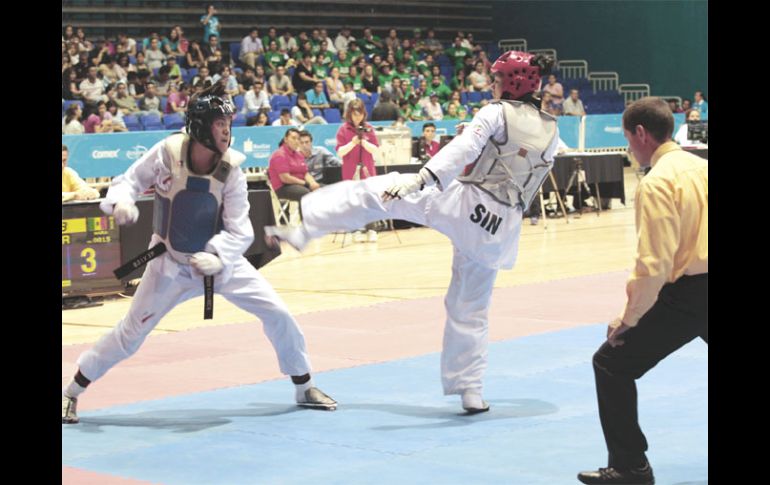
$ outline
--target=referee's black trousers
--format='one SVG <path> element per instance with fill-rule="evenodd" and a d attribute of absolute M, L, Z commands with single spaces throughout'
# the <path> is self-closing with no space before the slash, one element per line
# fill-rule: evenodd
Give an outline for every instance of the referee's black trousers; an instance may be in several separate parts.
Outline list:
<path fill-rule="evenodd" d="M 639 321 L 637 325 L 620 335 L 625 344 L 613 348 L 606 341 L 594 355 L 593 359 L 600 418 L 609 454 L 608 466 L 624 469 L 642 466 L 646 460 L 647 441 L 638 424 L 636 380 L 667 356 L 697 337 L 708 343 L 708 273 L 692 276 L 683 276 L 673 283 L 664 285 L 655 304 Z"/>

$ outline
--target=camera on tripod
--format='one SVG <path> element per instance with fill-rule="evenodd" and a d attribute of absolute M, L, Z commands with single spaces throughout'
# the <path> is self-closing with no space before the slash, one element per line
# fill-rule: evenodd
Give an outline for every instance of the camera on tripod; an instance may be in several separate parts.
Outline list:
<path fill-rule="evenodd" d="M 708 144 L 708 121 L 687 121 L 688 132 L 687 136 L 688 140 L 699 142 L 706 144 Z"/>
<path fill-rule="evenodd" d="M 575 196 L 573 200 L 573 205 L 576 210 L 582 210 L 584 205 L 584 201 L 592 197 L 591 190 L 586 179 L 586 174 L 584 170 L 582 157 L 573 157 L 573 171 L 570 177 L 567 185 L 565 189 L 565 195 L 567 195 L 573 187 L 576 189 Z"/>

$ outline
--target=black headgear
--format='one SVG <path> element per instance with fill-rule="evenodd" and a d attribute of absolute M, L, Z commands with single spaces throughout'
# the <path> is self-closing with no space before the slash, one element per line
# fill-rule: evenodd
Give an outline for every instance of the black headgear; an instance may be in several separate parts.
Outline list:
<path fill-rule="evenodd" d="M 211 95 L 207 95 L 199 98 L 192 102 L 188 107 L 186 115 L 186 128 L 187 132 L 192 139 L 200 143 L 209 149 L 222 155 L 217 148 L 215 141 L 211 132 L 211 128 L 215 120 L 220 117 L 230 117 L 235 114 L 235 107 L 232 102 L 219 96 Z"/>

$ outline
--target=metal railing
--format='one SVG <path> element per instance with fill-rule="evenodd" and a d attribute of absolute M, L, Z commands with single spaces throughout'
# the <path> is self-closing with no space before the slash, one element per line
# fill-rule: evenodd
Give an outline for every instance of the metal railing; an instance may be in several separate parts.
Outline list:
<path fill-rule="evenodd" d="M 643 97 L 650 95 L 650 88 L 649 84 L 620 84 L 618 87 L 619 92 L 624 96 L 624 100 L 627 104 L 630 101 L 634 101 Z"/>
<path fill-rule="evenodd" d="M 555 63 L 558 62 L 557 53 L 558 52 L 554 49 L 533 49 L 529 51 L 529 53 L 534 54 L 540 54 L 552 57 Z"/>
<path fill-rule="evenodd" d="M 579 78 L 585 78 L 588 74 L 588 64 L 586 60 L 563 60 L 558 62 L 558 68 L 562 78 L 566 79 Z"/>
<path fill-rule="evenodd" d="M 598 91 L 618 91 L 619 77 L 617 72 L 592 72 L 588 74 L 588 78 L 591 83 L 594 94 Z"/>
<path fill-rule="evenodd" d="M 498 42 L 498 46 L 500 50 L 504 52 L 510 50 L 524 51 L 525 53 L 527 50 L 527 43 L 526 39 L 518 38 L 520 39 L 502 39 Z"/>

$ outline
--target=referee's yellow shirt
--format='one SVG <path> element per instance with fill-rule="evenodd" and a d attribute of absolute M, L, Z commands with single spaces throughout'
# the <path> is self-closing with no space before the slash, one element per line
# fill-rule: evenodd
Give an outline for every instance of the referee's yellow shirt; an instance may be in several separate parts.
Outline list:
<path fill-rule="evenodd" d="M 639 184 L 635 197 L 635 218 L 638 241 L 635 265 L 627 283 L 627 302 L 620 319 L 626 326 L 635 326 L 643 315 L 653 306 L 663 285 L 675 281 L 683 275 L 694 275 L 708 272 L 708 161 L 684 151 L 674 141 L 663 143 L 655 152 L 650 160 L 652 168 Z"/>

